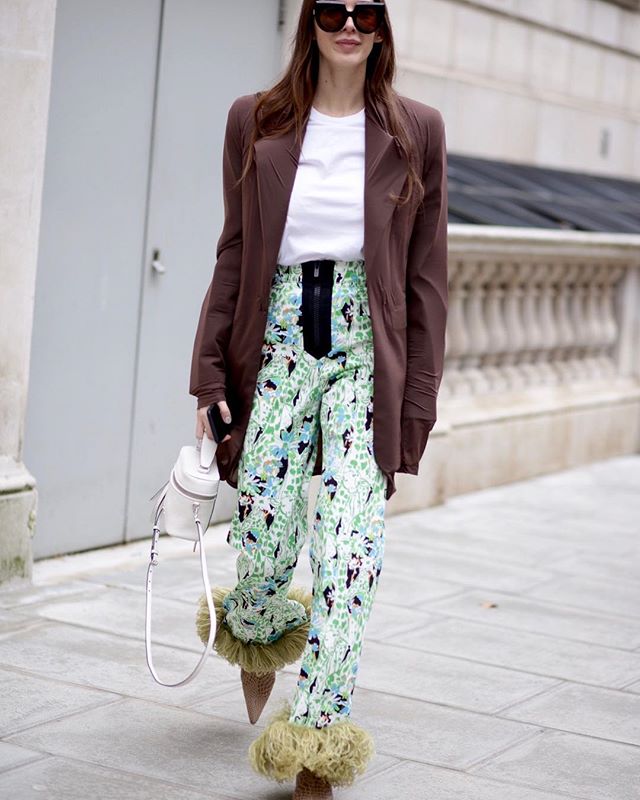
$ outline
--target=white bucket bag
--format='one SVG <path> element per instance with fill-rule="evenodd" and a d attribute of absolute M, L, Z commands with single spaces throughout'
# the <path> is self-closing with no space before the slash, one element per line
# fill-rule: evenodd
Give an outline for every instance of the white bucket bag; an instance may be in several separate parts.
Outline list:
<path fill-rule="evenodd" d="M 205 434 L 202 439 L 196 439 L 196 444 L 182 447 L 169 479 L 149 500 L 157 499 L 150 518 L 154 522 L 149 566 L 146 581 L 146 608 L 145 631 L 146 658 L 149 669 L 154 679 L 163 686 L 172 687 L 182 686 L 193 680 L 200 671 L 212 649 L 217 627 L 216 614 L 211 595 L 203 538 L 212 517 L 219 488 L 220 478 L 216 457 L 217 443 Z M 151 650 L 151 618 L 153 569 L 158 563 L 158 541 L 160 533 L 159 519 L 164 514 L 164 528 L 169 535 L 194 542 L 194 551 L 199 544 L 202 576 L 209 611 L 210 629 L 208 640 L 201 658 L 192 672 L 184 679 L 176 683 L 166 683 L 160 679 L 154 667 Z"/>

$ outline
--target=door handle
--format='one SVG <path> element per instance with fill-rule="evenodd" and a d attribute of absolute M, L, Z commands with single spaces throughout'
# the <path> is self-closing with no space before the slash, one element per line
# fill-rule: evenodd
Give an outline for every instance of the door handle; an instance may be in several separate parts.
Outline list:
<path fill-rule="evenodd" d="M 156 273 L 163 274 L 166 272 L 166 269 L 160 260 L 160 250 L 154 250 L 151 264 L 152 268 Z"/>

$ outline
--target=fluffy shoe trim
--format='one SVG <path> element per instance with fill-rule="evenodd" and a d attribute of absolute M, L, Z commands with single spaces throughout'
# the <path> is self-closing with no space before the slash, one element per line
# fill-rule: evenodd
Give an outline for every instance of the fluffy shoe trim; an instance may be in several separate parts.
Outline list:
<path fill-rule="evenodd" d="M 367 731 L 348 718 L 342 719 L 321 728 L 290 722 L 290 703 L 286 701 L 284 707 L 270 718 L 268 725 L 258 738 L 249 747 L 249 759 L 254 770 L 276 781 L 293 780 L 298 772 L 305 767 L 326 780 L 333 786 L 347 786 L 352 784 L 358 776 L 365 772 L 368 763 L 375 752 L 374 740 Z"/>
<path fill-rule="evenodd" d="M 232 664 L 238 665 L 247 671 L 260 673 L 271 672 L 296 662 L 302 655 L 305 648 L 309 631 L 311 615 L 312 594 L 302 587 L 290 586 L 287 597 L 304 604 L 307 615 L 307 621 L 298 627 L 288 630 L 278 639 L 269 643 L 245 642 L 235 637 L 223 621 L 226 611 L 222 604 L 224 598 L 232 588 L 215 586 L 211 591 L 217 618 L 217 632 L 213 648 L 224 658 Z M 210 630 L 210 621 L 206 595 L 202 594 L 198 602 L 196 618 L 196 629 L 201 641 L 206 644 Z"/>

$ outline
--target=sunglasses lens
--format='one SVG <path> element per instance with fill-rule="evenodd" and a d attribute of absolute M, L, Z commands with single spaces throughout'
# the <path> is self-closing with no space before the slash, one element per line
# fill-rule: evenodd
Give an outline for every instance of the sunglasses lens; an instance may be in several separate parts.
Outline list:
<path fill-rule="evenodd" d="M 378 28 L 380 16 L 378 10 L 374 8 L 358 7 L 358 10 L 356 18 L 356 25 L 359 30 L 364 33 L 372 33 Z"/>
<path fill-rule="evenodd" d="M 337 32 L 343 28 L 348 17 L 345 3 L 327 3 L 317 2 L 315 9 L 316 21 L 320 28 L 327 32 Z M 384 11 L 384 4 L 380 3 L 368 3 L 355 6 L 354 19 L 354 24 L 359 31 L 366 34 L 375 32 L 381 24 Z"/>
<path fill-rule="evenodd" d="M 341 8 L 319 5 L 316 12 L 316 19 L 319 26 L 327 32 L 336 32 L 342 29 L 346 20 L 345 14 Z"/>

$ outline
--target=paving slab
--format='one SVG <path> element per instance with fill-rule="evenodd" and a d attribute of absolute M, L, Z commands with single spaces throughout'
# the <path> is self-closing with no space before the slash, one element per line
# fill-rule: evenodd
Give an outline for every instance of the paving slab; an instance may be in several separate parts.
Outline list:
<path fill-rule="evenodd" d="M 640 646 L 640 621 L 559 604 L 525 596 L 520 596 L 493 591 L 471 591 L 453 597 L 431 601 L 420 606 L 424 610 L 458 618 L 467 619 L 487 624 L 574 640 L 631 650 Z"/>
<path fill-rule="evenodd" d="M 19 631 L 23 630 L 28 627 L 44 625 L 45 621 L 33 617 L 28 614 L 18 612 L 14 609 L 9 610 L 0 610 L 0 642 L 6 634 L 10 634 Z"/>
<path fill-rule="evenodd" d="M 20 730 L 85 709 L 108 703 L 118 699 L 117 694 L 77 686 L 60 681 L 36 677 L 22 672 L 12 671 L 2 668 L 0 672 L 0 684 L 2 688 L 0 695 L 0 737 L 4 737 Z"/>
<path fill-rule="evenodd" d="M 88 595 L 75 596 L 62 601 L 39 603 L 30 607 L 30 612 L 40 617 L 94 630 L 137 639 L 144 639 L 145 611 L 145 593 L 114 587 L 100 587 Z M 152 638 L 153 642 L 196 652 L 202 650 L 202 644 L 197 634 L 196 627 L 197 597 L 190 603 L 154 596 L 152 607 Z"/>
<path fill-rule="evenodd" d="M 516 482 L 457 497 L 450 504 L 458 509 L 465 506 L 490 507 L 498 503 L 523 510 L 528 509 L 538 514 L 543 508 L 545 515 L 554 514 L 589 516 L 600 519 L 605 514 L 614 525 L 623 524 L 629 531 L 633 530 L 633 512 L 640 511 L 637 485 L 615 485 L 610 481 L 605 486 L 597 476 L 578 470 L 569 470 L 561 474 L 542 476 L 535 479 Z M 543 496 L 544 506 L 540 501 Z"/>
<path fill-rule="evenodd" d="M 538 696 L 517 704 L 500 714 L 504 717 L 529 722 L 542 726 L 640 746 L 640 696 L 631 696 L 626 692 L 569 683 L 565 683 Z"/>
<path fill-rule="evenodd" d="M 82 594 L 95 591 L 95 586 L 89 582 L 75 580 L 73 581 L 43 586 L 32 585 L 13 590 L 0 588 L 0 608 L 7 609 L 26 607 L 48 600 Z"/>
<path fill-rule="evenodd" d="M 471 769 L 476 774 L 552 791 L 561 792 L 590 800 L 636 800 L 640 795 L 640 749 L 636 747 L 558 731 L 546 731 L 521 743 L 492 758 L 489 762 Z"/>
<path fill-rule="evenodd" d="M 35 750 L 31 750 L 20 746 L 0 741 L 0 773 L 25 763 L 30 763 L 42 758 L 42 754 Z"/>
<path fill-rule="evenodd" d="M 385 547 L 384 563 L 396 573 L 412 568 L 415 573 L 419 569 L 421 575 L 439 580 L 444 579 L 450 582 L 470 587 L 492 588 L 511 592 L 524 591 L 554 577 L 553 573 L 541 569 L 524 567 L 479 557 L 474 557 L 464 554 L 429 548 L 427 536 L 425 542 L 410 544 L 404 542 L 396 542 L 390 547 Z"/>
<path fill-rule="evenodd" d="M 615 581 L 577 576 L 560 576 L 545 584 L 523 590 L 531 596 L 545 600 L 600 612 L 630 617 L 635 620 L 640 619 L 640 581 L 630 582 L 619 579 Z"/>
<path fill-rule="evenodd" d="M 541 506 L 544 501 L 541 496 L 539 506 L 528 509 L 521 508 L 516 504 L 512 506 L 502 499 L 494 499 L 490 503 L 480 499 L 467 506 L 456 507 L 457 497 L 442 506 L 443 510 L 435 519 L 431 517 L 431 510 L 422 513 L 422 524 L 426 529 L 449 533 L 454 541 L 459 532 L 469 531 L 496 539 L 497 543 L 501 541 L 525 540 L 535 552 L 534 541 L 539 548 L 547 548 L 548 559 L 543 556 L 542 563 L 551 563 L 563 554 L 594 553 L 604 552 L 618 556 L 637 555 L 637 532 L 635 524 L 623 519 L 617 523 L 610 519 L 606 521 L 606 547 L 603 541 L 603 517 L 586 514 L 568 513 L 561 511 L 543 512 Z"/>
<path fill-rule="evenodd" d="M 621 580 L 636 583 L 640 574 L 640 556 L 632 551 L 622 556 L 613 555 L 602 551 L 597 556 L 592 554 L 581 554 L 569 556 L 548 562 L 549 568 L 555 573 L 562 573 L 570 575 L 614 581 Z"/>
<path fill-rule="evenodd" d="M 432 622 L 422 631 L 418 629 L 389 637 L 389 642 L 409 649 L 454 656 L 472 662 L 500 666 L 515 672 L 548 677 L 552 679 L 565 679 L 614 688 L 624 687 L 640 676 L 640 654 L 538 634 L 458 619 L 446 619 L 439 622 Z"/>
<path fill-rule="evenodd" d="M 20 800 L 85 800 L 91 797 L 101 800 L 231 800 L 230 796 L 218 793 L 195 791 L 173 783 L 157 780 L 153 777 L 131 774 L 118 769 L 108 769 L 97 766 L 59 757 L 46 757 L 36 762 L 0 774 L 0 798 Z"/>
<path fill-rule="evenodd" d="M 408 761 L 404 761 L 362 783 L 362 794 L 350 790 L 340 794 L 341 800 L 357 800 L 399 800 L 476 800 L 566 800 L 570 795 L 553 793 L 471 775 L 455 769 L 440 767 Z"/>
<path fill-rule="evenodd" d="M 209 662 L 195 680 L 183 687 L 169 688 L 161 686 L 154 681 L 147 667 L 144 644 L 132 639 L 51 622 L 43 626 L 28 629 L 6 637 L 0 646 L 0 665 L 19 669 L 36 676 L 49 677 L 120 694 L 179 706 L 209 695 L 215 688 L 232 686 L 237 680 L 238 669 L 216 654 L 210 657 Z M 176 682 L 187 676 L 197 662 L 196 655 L 157 644 L 153 649 L 154 663 L 161 678 L 167 682 Z"/>
<path fill-rule="evenodd" d="M 357 681 L 359 686 L 377 691 L 388 692 L 396 696 L 441 703 L 457 707 L 492 713 L 505 706 L 546 689 L 555 684 L 553 679 L 451 657 L 435 652 L 424 652 L 391 643 L 383 644 L 369 640 L 364 643 Z M 429 641 L 431 624 L 418 634 L 424 638 L 425 643 Z M 399 634 L 397 638 L 404 641 L 404 637 L 412 641 L 417 634 L 410 632 L 406 634 Z"/>
<path fill-rule="evenodd" d="M 427 545 L 429 549 L 448 550 L 518 565 L 541 567 L 550 561 L 555 562 L 565 558 L 575 557 L 576 549 L 574 545 L 537 538 L 536 533 L 547 531 L 548 521 L 536 519 L 514 521 L 513 516 L 490 513 L 479 513 L 472 509 L 452 514 L 435 521 L 420 511 L 393 517 L 387 523 L 387 540 L 392 548 L 397 541 L 416 546 Z M 533 536 L 513 535 L 514 528 L 521 532 L 524 525 L 529 526 Z"/>

